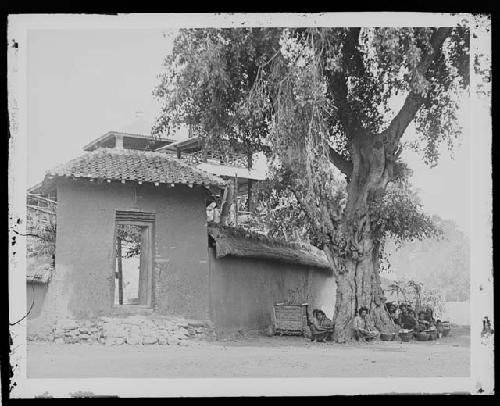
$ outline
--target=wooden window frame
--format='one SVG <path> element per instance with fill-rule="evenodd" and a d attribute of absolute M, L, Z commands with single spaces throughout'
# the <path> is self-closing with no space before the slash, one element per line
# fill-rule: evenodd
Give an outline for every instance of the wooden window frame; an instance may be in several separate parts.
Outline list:
<path fill-rule="evenodd" d="M 138 211 L 115 210 L 114 235 L 113 251 L 114 255 L 113 268 L 113 307 L 117 307 L 121 308 L 125 307 L 142 308 L 153 308 L 154 302 L 154 250 L 155 242 L 154 238 L 155 234 L 155 213 L 149 213 Z M 136 304 L 115 304 L 114 302 L 116 283 L 114 279 L 116 270 L 117 243 L 116 245 L 117 229 L 117 225 L 129 225 L 143 227 L 147 229 L 147 253 L 145 254 L 148 262 L 147 265 L 147 298 L 146 303 Z M 144 248 L 141 243 L 141 250 L 144 250 Z"/>

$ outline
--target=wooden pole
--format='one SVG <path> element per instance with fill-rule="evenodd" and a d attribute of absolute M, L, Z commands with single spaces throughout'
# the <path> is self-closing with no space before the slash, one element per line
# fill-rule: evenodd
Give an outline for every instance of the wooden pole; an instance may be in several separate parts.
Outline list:
<path fill-rule="evenodd" d="M 252 210 L 251 201 L 252 203 L 252 179 L 248 179 L 248 195 L 247 199 L 248 205 L 247 203 L 248 208 L 248 212 L 251 212 Z"/>
<path fill-rule="evenodd" d="M 228 184 L 224 190 L 224 192 L 222 200 L 220 218 L 220 223 L 224 225 L 228 225 L 228 220 L 230 220 L 230 208 L 232 197 L 232 185 Z"/>
<path fill-rule="evenodd" d="M 238 194 L 238 177 L 236 173 L 235 172 L 234 185 L 234 202 L 235 222 L 235 226 L 238 226 L 238 200 L 237 202 Z"/>
<path fill-rule="evenodd" d="M 118 278 L 119 300 L 119 304 L 123 306 L 123 282 L 122 261 L 122 249 L 121 238 L 117 237 L 117 250 Z"/>
<path fill-rule="evenodd" d="M 252 179 L 248 179 L 247 188 L 247 204 L 248 212 L 252 211 L 251 205 L 252 199 Z M 251 170 L 253 165 L 252 158 L 253 158 L 251 153 L 249 153 L 247 159 L 248 161 L 247 168 L 250 173 Z"/>
<path fill-rule="evenodd" d="M 123 135 L 117 135 L 119 134 L 115 135 L 115 148 L 118 149 L 122 150 L 123 148 Z"/>

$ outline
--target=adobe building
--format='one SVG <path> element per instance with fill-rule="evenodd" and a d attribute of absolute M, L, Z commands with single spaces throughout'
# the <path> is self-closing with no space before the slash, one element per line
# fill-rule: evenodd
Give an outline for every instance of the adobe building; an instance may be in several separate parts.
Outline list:
<path fill-rule="evenodd" d="M 87 146 L 84 154 L 47 172 L 44 181 L 29 191 L 37 196 L 50 195 L 57 201 L 56 222 L 55 265 L 50 277 L 46 273 L 38 280 L 36 312 L 30 319 L 29 330 L 50 326 L 54 320 L 65 318 L 88 319 L 142 314 L 148 317 L 173 315 L 196 320 L 210 320 L 220 329 L 242 328 L 263 329 L 272 324 L 272 305 L 281 302 L 308 303 L 313 307 L 323 308 L 331 316 L 335 299 L 335 281 L 324 254 L 313 247 L 305 248 L 249 235 L 242 235 L 212 224 L 207 228 L 207 206 L 216 194 L 221 195 L 226 184 L 222 178 L 188 165 L 175 157 L 162 152 L 144 150 L 146 144 L 151 149 L 151 138 L 124 133 L 110 132 Z M 116 242 L 120 227 L 134 227 L 139 233 L 140 253 L 135 271 L 133 266 L 128 270 L 118 269 L 117 252 L 122 246 Z M 126 300 L 124 284 L 129 275 L 136 271 L 136 298 Z M 27 281 L 34 284 L 36 270 L 30 270 Z"/>
<path fill-rule="evenodd" d="M 309 313 L 315 308 L 321 309 L 332 318 L 335 301 L 336 284 L 329 264 L 323 252 L 316 248 L 308 245 L 274 240 L 261 235 L 251 234 L 245 231 L 215 224 L 208 224 L 209 242 L 211 319 L 219 329 L 248 329 L 263 330 L 274 324 L 273 305 L 280 303 L 285 304 L 307 304 Z"/>

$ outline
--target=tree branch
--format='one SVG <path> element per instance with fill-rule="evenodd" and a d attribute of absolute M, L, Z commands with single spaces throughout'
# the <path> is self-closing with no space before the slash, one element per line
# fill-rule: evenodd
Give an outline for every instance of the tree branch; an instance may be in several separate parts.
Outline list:
<path fill-rule="evenodd" d="M 290 187 L 290 189 L 297 200 L 303 209 L 316 231 L 320 232 L 322 228 L 320 223 L 316 218 L 314 214 L 314 212 L 311 208 L 307 203 L 294 188 Z"/>
<path fill-rule="evenodd" d="M 385 132 L 387 136 L 387 145 L 391 146 L 395 149 L 407 127 L 414 118 L 424 101 L 424 97 L 412 91 L 407 97 L 401 109 L 391 122 Z M 421 60 L 416 69 L 418 74 L 424 77 L 430 65 L 440 50 L 446 38 L 452 33 L 452 27 L 439 27 L 433 34 L 430 39 L 431 51 L 424 55 Z"/>
<path fill-rule="evenodd" d="M 298 191 L 291 187 L 290 189 L 311 222 L 312 225 L 317 232 L 330 238 L 334 231 L 334 227 L 333 220 L 329 215 L 328 210 L 326 206 L 319 207 L 315 207 L 304 199 L 302 197 Z"/>
<path fill-rule="evenodd" d="M 353 163 L 337 152 L 332 148 L 330 148 L 329 153 L 329 158 L 330 160 L 336 168 L 340 170 L 342 173 L 346 175 L 348 181 L 350 178 L 352 173 L 353 167 Z"/>
<path fill-rule="evenodd" d="M 361 123 L 357 119 L 348 101 L 348 95 L 347 72 L 348 68 L 347 64 L 351 62 L 347 60 L 347 55 L 355 54 L 355 49 L 359 41 L 360 28 L 353 27 L 349 29 L 348 39 L 346 40 L 345 51 L 343 61 L 344 65 L 341 70 L 332 71 L 328 81 L 328 93 L 334 95 L 333 102 L 337 109 L 338 118 L 344 129 L 347 138 L 352 138 L 361 127 Z"/>

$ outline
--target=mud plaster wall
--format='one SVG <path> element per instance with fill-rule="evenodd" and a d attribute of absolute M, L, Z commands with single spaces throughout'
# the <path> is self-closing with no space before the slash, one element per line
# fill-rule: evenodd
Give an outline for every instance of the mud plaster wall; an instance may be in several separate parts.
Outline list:
<path fill-rule="evenodd" d="M 210 257 L 211 315 L 217 327 L 221 329 L 246 328 L 251 329 L 264 329 L 272 324 L 272 306 L 276 303 L 290 301 L 300 304 L 309 303 L 309 313 L 314 308 L 319 308 L 324 310 L 328 317 L 332 318 L 335 301 L 336 284 L 333 277 L 324 271 L 320 271 L 302 266 L 247 258 L 227 257 L 216 259 L 214 249 L 210 247 L 209 251 Z"/>
<path fill-rule="evenodd" d="M 113 304 L 114 268 L 114 243 L 115 211 L 133 209 L 155 213 L 154 237 L 153 284 L 154 289 L 153 300 L 155 310 L 163 314 L 176 314 L 193 318 L 208 318 L 208 266 L 205 197 L 205 191 L 181 185 L 173 187 L 147 185 L 95 184 L 84 181 L 59 181 L 58 186 L 57 226 L 56 239 L 56 268 L 48 293 L 48 310 L 73 317 L 91 317 L 110 313 Z"/>
<path fill-rule="evenodd" d="M 46 293 L 47 293 L 47 284 L 35 283 L 27 282 L 26 286 L 27 310 L 33 305 L 29 314 L 28 315 L 28 319 L 34 319 L 40 316 Z"/>

